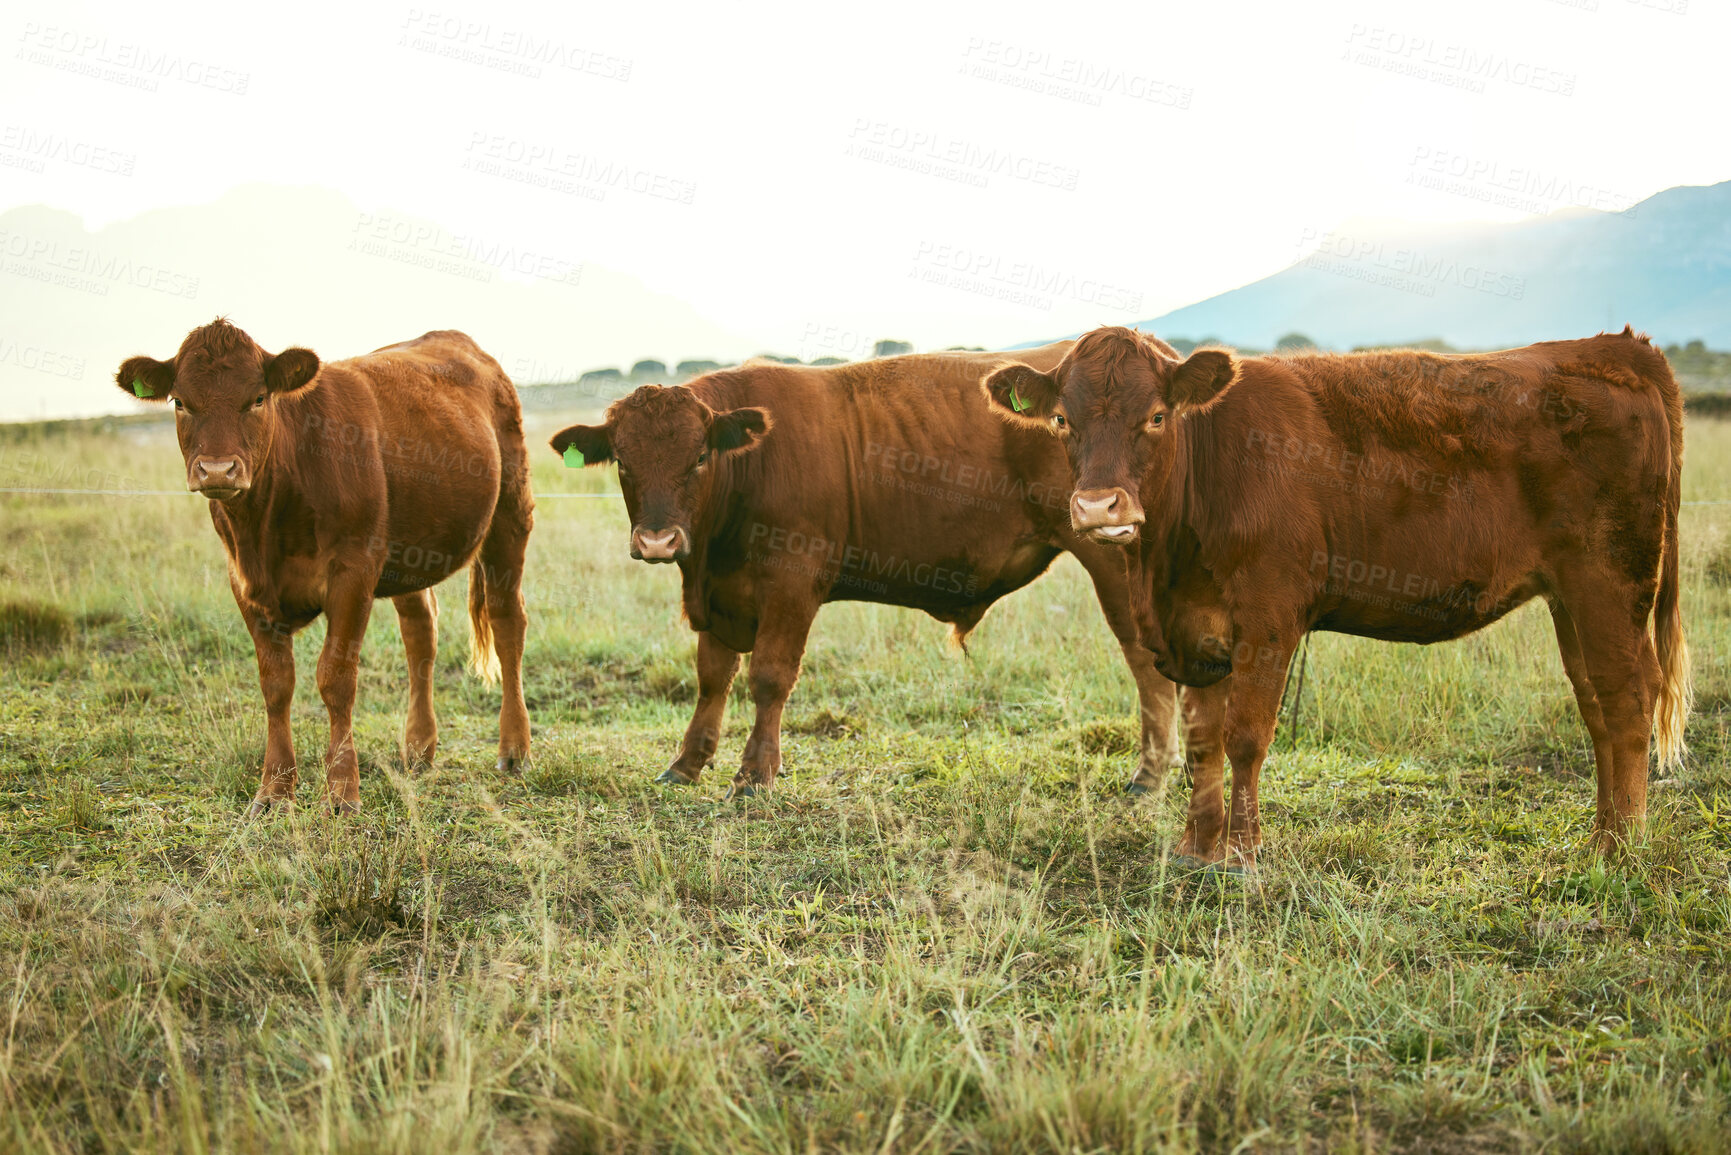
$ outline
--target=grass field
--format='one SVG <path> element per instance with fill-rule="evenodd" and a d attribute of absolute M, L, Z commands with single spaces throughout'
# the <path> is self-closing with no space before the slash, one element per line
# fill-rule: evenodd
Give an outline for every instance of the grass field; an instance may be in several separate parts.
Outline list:
<path fill-rule="evenodd" d="M 1296 749 L 1285 731 L 1264 778 L 1268 843 L 1251 878 L 1180 872 L 1164 855 L 1183 825 L 1183 785 L 1131 807 L 1116 796 L 1136 746 L 1132 683 L 1072 561 L 992 611 L 963 657 L 938 623 L 911 611 L 842 604 L 823 611 L 789 715 L 785 776 L 748 808 L 718 802 L 750 721 L 741 678 L 713 780 L 682 793 L 649 784 L 673 754 L 693 697 L 693 637 L 677 620 L 677 574 L 630 562 L 617 499 L 544 500 L 530 558 L 528 684 L 537 755 L 521 777 L 495 773 L 497 692 L 462 673 L 468 646 L 460 580 L 444 590 L 440 764 L 410 780 L 398 771 L 406 684 L 394 613 L 381 604 L 364 653 L 357 721 L 364 813 L 334 822 L 316 811 L 325 729 L 312 675 L 322 624 L 298 641 L 302 808 L 258 825 L 240 820 L 262 757 L 263 715 L 252 658 L 202 500 L 188 497 L 0 497 L 0 1151 L 895 1151 L 1705 1151 L 1731 1148 L 1731 503 L 1685 509 L 1686 609 L 1700 696 L 1685 773 L 1654 788 L 1650 841 L 1631 862 L 1600 862 L 1586 848 L 1594 791 L 1586 741 L 1540 605 L 1464 642 L 1424 649 L 1315 636 Z M 166 426 L 0 436 L 0 486 L 181 488 L 181 461 Z M 1691 428 L 1686 499 L 1731 501 L 1731 425 L 1702 421 Z M 599 471 L 568 472 L 544 449 L 535 459 L 542 494 L 612 485 Z"/>

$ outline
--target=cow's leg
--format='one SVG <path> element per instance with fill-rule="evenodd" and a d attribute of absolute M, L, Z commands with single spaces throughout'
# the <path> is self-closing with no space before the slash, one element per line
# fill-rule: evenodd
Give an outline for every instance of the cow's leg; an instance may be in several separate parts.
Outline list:
<path fill-rule="evenodd" d="M 1643 618 L 1634 618 L 1628 610 L 1641 600 L 1632 591 L 1601 579 L 1582 590 L 1564 589 L 1564 605 L 1577 628 L 1576 635 L 1606 732 L 1611 756 L 1608 763 L 1597 759 L 1598 803 L 1594 829 L 1595 840 L 1602 850 L 1610 850 L 1644 833 L 1647 795 L 1651 725 L 1662 674 Z"/>
<path fill-rule="evenodd" d="M 740 662 L 740 653 L 720 642 L 710 631 L 700 631 L 698 637 L 697 664 L 699 695 L 693 717 L 685 734 L 679 754 L 670 766 L 656 780 L 666 784 L 691 784 L 697 781 L 703 769 L 712 762 L 717 749 L 728 696 Z"/>
<path fill-rule="evenodd" d="M 1209 862 L 1220 860 L 1224 853 L 1223 837 L 1226 829 L 1224 782 L 1225 758 L 1224 727 L 1232 681 L 1230 676 L 1215 685 L 1201 689 L 1187 688 L 1182 696 L 1185 727 L 1186 765 L 1191 781 L 1192 790 L 1185 830 L 1175 850 L 1178 856 Z"/>
<path fill-rule="evenodd" d="M 1159 788 L 1164 782 L 1168 769 L 1182 760 L 1176 725 L 1180 689 L 1157 671 L 1150 651 L 1141 645 L 1127 591 L 1123 557 L 1118 547 L 1078 548 L 1074 553 L 1094 582 L 1097 598 L 1109 628 L 1118 640 L 1137 687 L 1140 718 L 1139 761 L 1134 775 L 1125 787 L 1126 794 L 1137 795 Z"/>
<path fill-rule="evenodd" d="M 530 723 L 522 686 L 522 667 L 527 621 L 521 585 L 529 531 L 521 516 L 509 519 L 497 515 L 480 552 L 486 583 L 485 609 L 491 625 L 495 650 L 500 663 L 502 696 L 497 770 L 504 772 L 515 771 L 530 755 Z"/>
<path fill-rule="evenodd" d="M 1178 687 L 1159 673 L 1148 650 L 1133 641 L 1121 645 L 1137 686 L 1140 715 L 1140 755 L 1136 772 L 1125 788 L 1127 793 L 1140 794 L 1159 788 L 1164 782 L 1169 769 L 1182 761 L 1183 752 L 1179 743 L 1177 721 L 1180 692 Z"/>
<path fill-rule="evenodd" d="M 749 665 L 748 680 L 755 707 L 755 719 L 732 790 L 733 796 L 747 796 L 772 785 L 781 767 L 780 738 L 783 707 L 797 680 L 809 630 L 815 615 L 815 606 L 779 604 L 775 613 L 761 617 Z"/>
<path fill-rule="evenodd" d="M 262 620 L 249 622 L 253 637 L 262 693 L 267 713 L 267 735 L 265 755 L 259 788 L 248 809 L 249 818 L 260 815 L 274 806 L 292 804 L 298 782 L 298 775 L 291 730 L 291 711 L 296 678 L 292 636 L 286 627 Z"/>
<path fill-rule="evenodd" d="M 1597 827 L 1612 810 L 1610 788 L 1614 777 L 1615 755 L 1610 732 L 1593 686 L 1573 619 L 1560 601 L 1552 601 L 1551 608 L 1554 627 L 1564 668 L 1574 690 L 1579 711 L 1588 730 L 1593 746 L 1597 785 Z"/>
<path fill-rule="evenodd" d="M 1257 648 L 1255 656 L 1231 676 L 1232 687 L 1226 711 L 1224 730 L 1225 752 L 1232 768 L 1232 782 L 1225 840 L 1225 857 L 1229 863 L 1253 867 L 1262 840 L 1258 791 L 1260 773 L 1275 734 L 1285 677 L 1296 642 L 1282 639 L 1273 644 Z"/>
<path fill-rule="evenodd" d="M 327 587 L 326 603 L 327 633 L 317 669 L 318 687 L 329 716 L 330 740 L 326 756 L 326 800 L 333 810 L 352 812 L 360 810 L 358 761 L 352 736 L 352 719 L 360 653 L 372 607 L 374 576 L 345 569 L 333 577 Z"/>
<path fill-rule="evenodd" d="M 433 703 L 433 680 L 436 658 L 438 608 L 434 590 L 428 590 L 392 598 L 398 616 L 409 670 L 410 700 L 405 735 L 405 762 L 412 770 L 431 766 L 436 753 L 438 728 Z"/>

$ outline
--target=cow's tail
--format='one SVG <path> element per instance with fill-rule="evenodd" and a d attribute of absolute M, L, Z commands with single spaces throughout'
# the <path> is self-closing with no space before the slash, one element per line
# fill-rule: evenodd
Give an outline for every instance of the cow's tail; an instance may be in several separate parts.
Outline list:
<path fill-rule="evenodd" d="M 1661 769 L 1679 766 L 1686 752 L 1684 729 L 1694 701 L 1690 655 L 1682 625 L 1678 532 L 1683 444 L 1683 414 L 1680 392 L 1667 371 L 1663 389 L 1671 435 L 1671 466 L 1664 515 L 1665 537 L 1660 582 L 1654 607 L 1653 639 L 1661 676 L 1655 723 L 1658 759 Z"/>
<path fill-rule="evenodd" d="M 498 682 L 501 670 L 501 664 L 496 651 L 490 617 L 487 610 L 488 580 L 485 566 L 479 557 L 470 566 L 469 595 L 468 604 L 472 635 L 471 667 L 476 676 L 488 683 Z"/>

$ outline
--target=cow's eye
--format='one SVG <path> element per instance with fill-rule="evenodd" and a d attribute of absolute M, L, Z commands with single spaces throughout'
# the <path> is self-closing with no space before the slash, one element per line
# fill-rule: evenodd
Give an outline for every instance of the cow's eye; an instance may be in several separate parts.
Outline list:
<path fill-rule="evenodd" d="M 1165 413 L 1156 413 L 1150 417 L 1147 427 L 1151 433 L 1160 430 L 1163 426 L 1165 419 Z"/>
<path fill-rule="evenodd" d="M 173 408 L 178 411 L 184 410 L 184 405 L 182 401 L 179 397 L 172 397 Z"/>
<path fill-rule="evenodd" d="M 1051 417 L 1051 424 L 1055 430 L 1063 430 L 1067 428 L 1067 421 L 1063 414 L 1055 413 Z"/>
<path fill-rule="evenodd" d="M 710 452 L 706 450 L 697 455 L 696 464 L 700 467 L 706 464 L 710 457 Z"/>
<path fill-rule="evenodd" d="M 267 399 L 266 395 L 261 394 L 250 403 L 248 407 L 249 410 L 255 410 L 263 406 Z"/>

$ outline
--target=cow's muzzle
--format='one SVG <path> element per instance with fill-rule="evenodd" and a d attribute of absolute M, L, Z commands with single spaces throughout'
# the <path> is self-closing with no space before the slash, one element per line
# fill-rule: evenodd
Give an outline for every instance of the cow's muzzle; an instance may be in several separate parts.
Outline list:
<path fill-rule="evenodd" d="M 656 530 L 649 530 L 639 526 L 633 529 L 631 537 L 631 554 L 633 558 L 653 563 L 674 562 L 688 556 L 690 551 L 688 535 L 682 527 L 677 526 Z"/>
<path fill-rule="evenodd" d="M 250 489 L 249 471 L 238 457 L 216 458 L 199 456 L 190 463 L 188 471 L 188 487 L 190 491 L 217 500 L 228 500 Z"/>
<path fill-rule="evenodd" d="M 1070 511 L 1073 530 L 1098 542 L 1121 545 L 1132 543 L 1137 539 L 1139 526 L 1145 521 L 1145 515 L 1137 502 L 1123 488 L 1078 490 L 1073 494 Z"/>

